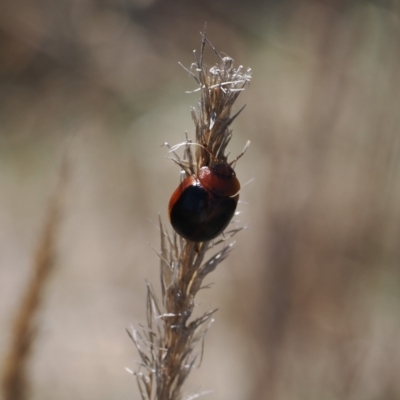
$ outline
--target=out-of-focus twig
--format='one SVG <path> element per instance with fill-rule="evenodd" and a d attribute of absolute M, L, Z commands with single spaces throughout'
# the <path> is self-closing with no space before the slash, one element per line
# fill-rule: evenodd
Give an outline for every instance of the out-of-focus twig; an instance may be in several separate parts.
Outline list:
<path fill-rule="evenodd" d="M 56 190 L 51 200 L 48 211 L 43 231 L 41 235 L 37 249 L 33 259 L 32 271 L 32 275 L 25 289 L 20 305 L 16 312 L 15 318 L 12 328 L 11 341 L 5 361 L 5 366 L 1 384 L 4 400 L 24 400 L 28 398 L 28 390 L 29 382 L 27 370 L 27 363 L 32 349 L 32 345 L 35 337 L 35 317 L 40 306 L 42 294 L 50 273 L 54 264 L 55 252 L 55 246 L 65 192 L 68 179 L 69 167 L 66 156 L 64 158 L 60 170 L 60 175 Z"/>

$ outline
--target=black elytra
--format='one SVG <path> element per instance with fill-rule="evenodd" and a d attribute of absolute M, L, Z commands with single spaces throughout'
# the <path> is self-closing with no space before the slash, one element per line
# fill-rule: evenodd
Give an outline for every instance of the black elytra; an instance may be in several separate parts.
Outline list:
<path fill-rule="evenodd" d="M 170 221 L 174 229 L 179 235 L 188 240 L 196 242 L 202 242 L 212 240 L 224 231 L 233 217 L 238 203 L 239 195 L 231 197 L 217 195 L 208 190 L 193 176 L 184 180 L 171 197 L 169 208 Z"/>

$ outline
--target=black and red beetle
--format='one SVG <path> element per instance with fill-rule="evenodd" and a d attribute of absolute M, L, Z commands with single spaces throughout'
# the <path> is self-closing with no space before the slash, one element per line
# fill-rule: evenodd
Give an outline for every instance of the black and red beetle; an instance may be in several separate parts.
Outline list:
<path fill-rule="evenodd" d="M 235 212 L 239 197 L 240 184 L 231 165 L 224 161 L 218 161 L 209 166 L 205 166 L 199 169 L 197 174 L 186 177 L 171 196 L 168 209 L 171 223 L 174 229 L 179 235 L 188 240 L 196 242 L 208 241 L 213 239 L 223 232 L 231 220 Z"/>

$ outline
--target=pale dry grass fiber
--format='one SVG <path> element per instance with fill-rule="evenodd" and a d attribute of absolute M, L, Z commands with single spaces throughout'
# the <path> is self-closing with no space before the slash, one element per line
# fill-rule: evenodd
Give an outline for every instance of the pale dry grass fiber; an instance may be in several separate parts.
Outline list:
<path fill-rule="evenodd" d="M 183 385 L 191 370 L 200 365 L 203 353 L 204 338 L 213 320 L 212 317 L 216 310 L 211 310 L 196 318 L 191 318 L 194 310 L 196 293 L 203 288 L 203 280 L 210 273 L 227 257 L 233 246 L 232 237 L 243 227 L 237 227 L 230 229 L 214 241 L 194 242 L 183 239 L 175 233 L 169 234 L 160 220 L 161 243 L 160 262 L 161 300 L 150 283 L 147 287 L 147 323 L 139 330 L 133 329 L 128 332 L 136 346 L 141 359 L 138 370 L 132 373 L 136 376 L 142 399 L 177 400 L 183 398 Z M 185 143 L 170 148 L 173 161 L 178 164 L 187 176 L 194 174 L 203 166 L 210 165 L 211 159 L 227 161 L 226 148 L 232 136 L 231 124 L 243 108 L 234 114 L 232 108 L 239 95 L 249 83 L 251 78 L 251 70 L 234 66 L 232 58 L 221 55 L 208 40 L 204 30 L 200 52 L 194 52 L 196 62 L 188 69 L 184 68 L 197 82 L 201 96 L 198 110 L 192 109 L 192 117 L 195 124 L 196 134 L 194 144 L 186 137 Z M 203 61 L 206 44 L 210 46 L 218 60 L 215 66 L 208 68 Z M 223 247 L 208 258 L 208 252 L 219 245 Z M 180 146 L 184 146 L 184 154 L 181 159 L 176 152 Z M 196 397 L 205 393 L 197 393 L 188 398 Z"/>
<path fill-rule="evenodd" d="M 69 170 L 67 159 L 64 157 L 60 170 L 58 184 L 49 205 L 45 223 L 32 264 L 32 274 L 23 293 L 19 307 L 15 314 L 15 318 L 12 328 L 11 341 L 5 359 L 1 387 L 4 400 L 24 400 L 30 398 L 29 391 L 29 376 L 27 365 L 33 347 L 37 329 L 36 322 L 36 317 L 41 305 L 43 293 L 50 274 L 54 265 L 56 238 L 63 206 Z"/>

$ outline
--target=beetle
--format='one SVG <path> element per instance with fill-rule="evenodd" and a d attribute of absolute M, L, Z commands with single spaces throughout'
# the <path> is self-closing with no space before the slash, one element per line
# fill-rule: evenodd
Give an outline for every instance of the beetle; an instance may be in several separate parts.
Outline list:
<path fill-rule="evenodd" d="M 200 242 L 208 241 L 214 239 L 225 230 L 232 218 L 235 212 L 239 198 L 240 184 L 235 172 L 231 165 L 225 161 L 215 161 L 209 166 L 204 166 L 199 169 L 197 173 L 187 176 L 181 183 L 171 196 L 168 208 L 169 215 L 171 223 L 175 231 L 181 236 L 189 241 Z"/>

